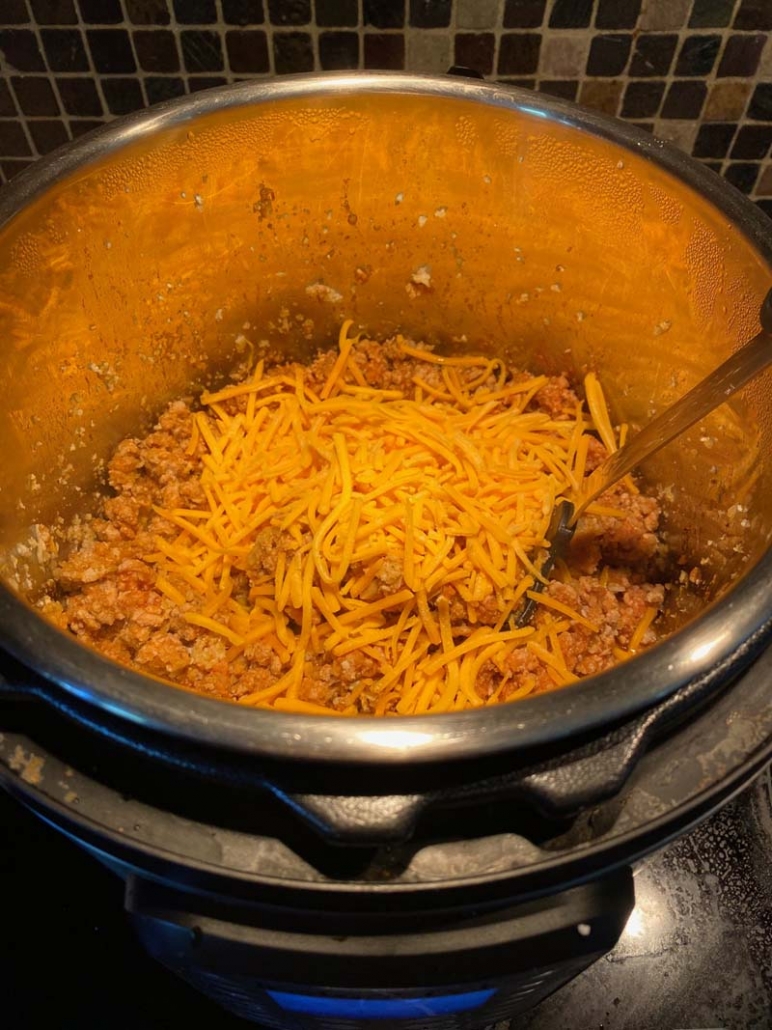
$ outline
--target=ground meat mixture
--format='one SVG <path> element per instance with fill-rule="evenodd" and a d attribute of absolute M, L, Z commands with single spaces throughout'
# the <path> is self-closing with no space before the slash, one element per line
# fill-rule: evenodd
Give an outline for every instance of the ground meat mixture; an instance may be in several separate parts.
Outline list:
<path fill-rule="evenodd" d="M 536 377 L 484 358 L 448 367 L 422 358 L 420 346 L 398 338 L 381 343 L 360 340 L 349 347 L 346 366 L 340 371 L 342 350 L 322 352 L 302 372 L 303 392 L 297 386 L 300 366 L 282 366 L 262 372 L 283 379 L 282 391 L 300 396 L 298 409 L 310 436 L 297 438 L 298 461 L 306 468 L 333 462 L 334 448 L 350 447 L 327 497 L 298 521 L 284 514 L 304 507 L 303 494 L 291 495 L 281 517 L 255 518 L 232 549 L 209 542 L 218 563 L 194 555 L 175 577 L 162 565 L 190 545 L 191 533 L 218 500 L 206 479 L 214 454 L 227 465 L 233 439 L 222 435 L 214 450 L 210 435 L 227 423 L 245 433 L 241 453 L 245 455 L 259 391 L 225 391 L 213 405 L 180 399 L 171 404 L 148 436 L 123 440 L 109 463 L 109 489 L 98 512 L 74 522 L 42 611 L 60 626 L 116 662 L 212 697 L 299 711 L 325 710 L 350 714 L 401 714 L 411 693 L 410 711 L 436 711 L 511 700 L 552 689 L 606 669 L 654 642 L 665 589 L 658 503 L 627 480 L 610 490 L 580 521 L 567 558 L 548 585 L 530 630 L 520 640 L 512 630 L 520 602 L 511 602 L 517 583 L 502 583 L 479 569 L 462 579 L 464 554 L 477 555 L 487 522 L 462 506 L 454 517 L 458 523 L 447 562 L 447 578 L 432 573 L 430 549 L 424 553 L 425 591 L 406 556 L 413 527 L 404 522 L 388 528 L 397 544 L 374 557 L 366 553 L 368 541 L 345 544 L 345 528 L 320 545 L 325 512 L 361 510 L 374 485 L 363 475 L 347 484 L 346 464 L 357 456 L 357 430 L 338 431 L 326 445 L 315 438 L 317 422 L 306 398 L 323 407 L 343 384 L 352 406 L 382 390 L 381 405 L 419 394 L 422 401 L 469 412 L 468 424 L 493 424 L 527 396 L 521 414 L 556 425 L 576 418 L 581 402 L 566 376 Z M 389 671 L 400 668 L 402 640 L 420 641 L 419 631 L 428 633 L 420 662 L 389 681 Z M 345 631 L 352 611 L 366 614 L 370 643 L 349 650 Z M 406 452 L 405 460 L 385 464 L 396 484 L 407 467 L 428 468 L 425 452 Z M 456 455 L 468 455 L 472 477 L 485 471 L 477 447 L 456 438 Z M 433 494 L 424 504 L 424 532 L 429 549 L 440 503 Z M 602 442 L 591 432 L 585 468 L 590 472 L 607 454 Z M 526 559 L 538 564 L 542 550 L 533 545 L 517 565 L 519 581 L 527 572 Z M 441 433 L 432 451 L 438 462 L 459 463 L 460 457 L 446 457 Z M 402 617 L 405 634 L 391 641 L 386 634 Z M 462 648 L 476 634 L 486 643 L 473 653 Z M 488 544 L 494 560 L 502 547 L 494 533 Z M 343 582 L 329 586 L 336 572 L 348 563 Z M 260 425 L 271 427 L 272 409 L 267 408 Z M 380 498 L 384 522 L 394 510 Z M 283 600 L 270 595 L 273 582 L 284 594 Z M 441 668 L 436 659 L 445 652 L 451 656 Z M 405 440 L 414 442 L 408 421 Z"/>

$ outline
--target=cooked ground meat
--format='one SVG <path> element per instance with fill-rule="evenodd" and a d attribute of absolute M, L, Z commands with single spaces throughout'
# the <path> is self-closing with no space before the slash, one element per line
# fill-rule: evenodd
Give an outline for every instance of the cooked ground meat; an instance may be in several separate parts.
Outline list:
<path fill-rule="evenodd" d="M 507 588 L 481 573 L 471 580 L 439 577 L 423 600 L 402 553 L 389 551 L 362 558 L 350 549 L 346 584 L 337 600 L 325 593 L 326 576 L 315 573 L 308 587 L 316 600 L 310 613 L 298 555 L 313 550 L 316 529 L 346 491 L 362 503 L 372 484 L 355 482 L 347 488 L 343 470 L 316 511 L 304 512 L 305 524 L 281 518 L 242 533 L 232 560 L 226 549 L 202 594 L 206 570 L 168 580 L 159 573 L 159 562 L 199 513 L 208 513 L 214 487 L 206 482 L 208 432 L 216 429 L 212 412 L 186 399 L 173 402 L 148 436 L 123 440 L 109 463 L 109 493 L 99 511 L 71 526 L 69 553 L 59 562 L 55 584 L 40 606 L 46 615 L 86 644 L 145 673 L 217 698 L 271 703 L 270 693 L 293 670 L 293 645 L 302 638 L 301 673 L 291 692 L 294 702 L 354 714 L 398 714 L 401 682 L 382 690 L 381 680 L 401 659 L 379 627 L 397 623 L 387 604 L 394 597 L 409 596 L 414 626 L 422 620 L 432 640 L 423 650 L 429 659 L 468 640 L 481 626 L 509 630 L 513 605 L 506 606 Z M 470 703 L 497 702 L 554 689 L 566 681 L 598 673 L 657 639 L 651 616 L 662 607 L 664 592 L 658 504 L 627 481 L 611 489 L 580 521 L 567 559 L 550 582 L 534 619 L 531 646 L 517 639 L 478 666 Z M 429 403 L 472 406 L 476 399 L 491 397 L 482 414 L 494 419 L 528 396 L 522 412 L 545 415 L 555 423 L 576 418 L 579 400 L 565 375 L 537 378 L 484 359 L 454 366 L 451 376 L 443 365 L 421 359 L 415 345 L 396 339 L 355 343 L 340 381 L 366 396 L 369 388 L 425 396 Z M 325 351 L 302 371 L 308 396 L 324 398 L 339 355 Z M 373 612 L 375 634 L 368 646 L 347 651 L 344 622 L 357 609 Z M 232 424 L 243 425 L 248 412 L 254 417 L 255 391 L 246 391 L 218 402 Z M 298 452 L 309 467 L 323 445 L 293 425 Z M 283 583 L 283 629 L 271 630 L 269 615 L 278 602 L 269 589 L 274 580 Z M 205 623 L 230 603 L 237 629 L 215 632 Z M 342 537 L 327 555 L 315 554 L 318 569 L 344 562 Z M 465 553 L 478 546 L 461 510 L 457 532 Z M 592 436 L 587 456 L 588 472 L 604 459 L 605 447 Z M 443 680 L 436 688 L 419 710 L 442 710 Z M 295 365 L 272 369 L 294 392 Z M 470 442 L 455 441 L 473 469 L 479 458 Z M 407 548 L 407 523 L 396 528 L 394 538 Z M 446 612 L 452 639 L 439 638 Z M 326 644 L 318 632 L 339 627 Z M 185 523 L 168 516 L 170 511 L 184 512 Z M 239 629 L 239 611 L 253 621 Z M 530 556 L 538 565 L 540 549 L 532 546 Z M 435 453 L 444 454 L 441 436 Z"/>

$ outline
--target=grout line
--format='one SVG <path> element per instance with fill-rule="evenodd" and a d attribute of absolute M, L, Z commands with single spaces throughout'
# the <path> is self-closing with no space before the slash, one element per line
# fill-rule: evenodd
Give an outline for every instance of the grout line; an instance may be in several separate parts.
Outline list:
<path fill-rule="evenodd" d="M 26 0 L 27 8 L 31 24 L 30 28 L 35 38 L 43 61 L 46 74 L 60 108 L 60 117 L 66 134 L 69 141 L 73 138 L 69 126 L 68 118 L 56 78 L 56 74 L 50 69 L 38 23 L 34 20 L 29 0 Z M 42 156 L 35 145 L 32 152 L 38 156 Z M 25 132 L 29 135 L 27 126 L 24 125 Z"/>
<path fill-rule="evenodd" d="M 79 4 L 75 3 L 74 5 L 76 13 L 77 23 L 77 27 L 80 31 L 81 39 L 88 63 L 90 76 L 94 82 L 97 93 L 102 109 L 102 115 L 98 117 L 102 120 L 106 119 L 109 120 L 115 117 L 111 114 L 102 85 L 101 76 L 96 71 L 91 50 L 81 16 Z M 75 118 L 88 118 L 92 119 L 98 116 L 76 115 Z"/>
<path fill-rule="evenodd" d="M 21 107 L 14 88 L 11 79 L 13 73 L 11 69 L 4 70 L 4 77 L 12 103 L 16 112 L 16 118 L 11 120 L 19 122 L 26 142 L 30 150 L 30 154 L 26 157 L 22 155 L 15 159 L 21 160 L 30 159 L 34 160 L 39 155 L 27 123 L 27 118 L 22 112 Z M 5 175 L 0 168 L 0 182 L 6 182 Z M 14 160 L 9 154 L 8 158 L 0 158 L 1 159 Z M 38 45 L 42 51 L 42 46 L 38 39 Z M 45 54 L 43 58 L 45 63 Z"/>
<path fill-rule="evenodd" d="M 133 27 L 129 21 L 128 12 L 126 7 L 125 0 L 119 0 L 123 17 L 123 21 L 129 38 L 129 43 L 136 67 L 135 76 L 138 81 L 140 90 L 144 105 L 149 106 L 143 73 L 141 69 L 135 44 L 133 31 Z"/>

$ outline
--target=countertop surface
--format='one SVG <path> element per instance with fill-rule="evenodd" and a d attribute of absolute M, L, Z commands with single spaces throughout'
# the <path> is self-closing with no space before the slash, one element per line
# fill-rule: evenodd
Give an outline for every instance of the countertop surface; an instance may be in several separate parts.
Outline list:
<path fill-rule="evenodd" d="M 768 769 L 753 785 L 705 823 L 640 864 L 636 871 L 636 908 L 616 949 L 533 1012 L 512 1022 L 511 1030 L 766 1030 L 772 1029 L 772 778 Z M 57 1028 L 129 1028 L 141 1030 L 203 1025 L 210 1030 L 229 1030 L 250 1025 L 228 1015 L 149 959 L 136 941 L 122 907 L 123 883 L 72 844 L 0 791 L 0 907 L 3 931 L 0 937 L 1 1024 L 9 1030 L 45 1025 Z"/>

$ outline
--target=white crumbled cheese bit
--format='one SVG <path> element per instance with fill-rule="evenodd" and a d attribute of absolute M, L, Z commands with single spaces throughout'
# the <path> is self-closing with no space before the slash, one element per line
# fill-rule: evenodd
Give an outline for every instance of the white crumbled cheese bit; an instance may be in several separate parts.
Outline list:
<path fill-rule="evenodd" d="M 194 195 L 194 203 L 197 209 L 202 209 L 204 204 L 203 197 L 198 193 Z"/>
<path fill-rule="evenodd" d="M 437 218 L 444 218 L 447 212 L 447 208 L 443 206 L 437 208 L 434 212 L 434 216 Z"/>
<path fill-rule="evenodd" d="M 578 322 L 581 322 L 585 320 L 586 316 L 586 314 L 582 311 L 577 311 L 576 314 L 576 318 Z"/>
<path fill-rule="evenodd" d="M 667 332 L 671 327 L 672 323 L 670 320 L 663 320 L 657 324 L 654 328 L 653 332 L 654 336 L 658 336 L 663 334 Z"/>
<path fill-rule="evenodd" d="M 404 199 L 404 193 L 400 192 L 396 194 L 395 199 L 395 204 L 398 205 L 402 203 Z"/>
<path fill-rule="evenodd" d="M 561 287 L 559 283 L 553 283 L 550 287 L 551 291 L 557 293 L 561 292 Z"/>
<path fill-rule="evenodd" d="M 305 292 L 308 296 L 313 297 L 321 302 L 338 303 L 343 300 L 343 295 L 333 288 L 321 282 L 316 282 L 306 287 Z"/>
<path fill-rule="evenodd" d="M 214 315 L 215 320 L 219 322 L 223 320 L 223 310 L 222 308 L 218 308 L 215 313 L 215 317 Z"/>
<path fill-rule="evenodd" d="M 420 228 L 424 227 L 428 220 L 427 216 L 423 214 L 418 216 L 417 223 Z"/>
<path fill-rule="evenodd" d="M 431 271 L 429 265 L 422 265 L 412 273 L 411 278 L 413 283 L 424 286 L 428 288 L 431 286 Z"/>

